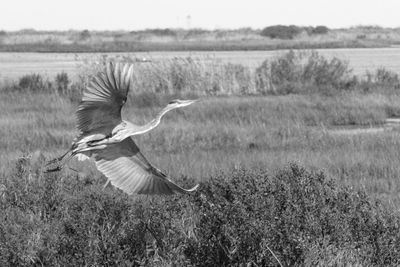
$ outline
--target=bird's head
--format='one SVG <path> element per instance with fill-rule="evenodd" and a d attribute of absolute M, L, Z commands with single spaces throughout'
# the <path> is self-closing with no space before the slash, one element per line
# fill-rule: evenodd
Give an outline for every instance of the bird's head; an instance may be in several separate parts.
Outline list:
<path fill-rule="evenodd" d="M 187 106 L 192 104 L 198 101 L 199 100 L 182 100 L 176 99 L 171 101 L 170 101 L 167 106 L 167 107 L 169 110 L 173 109 Z"/>

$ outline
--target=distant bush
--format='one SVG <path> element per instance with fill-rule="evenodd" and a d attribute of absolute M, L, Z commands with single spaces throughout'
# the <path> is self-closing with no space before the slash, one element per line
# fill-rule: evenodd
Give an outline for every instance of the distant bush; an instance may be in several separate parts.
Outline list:
<path fill-rule="evenodd" d="M 39 74 L 29 74 L 21 77 L 19 80 L 17 89 L 20 90 L 28 92 L 42 92 L 49 91 L 49 83 Z"/>
<path fill-rule="evenodd" d="M 177 34 L 176 30 L 167 28 L 163 29 L 155 28 L 157 29 L 150 29 L 135 31 L 131 31 L 128 33 L 135 34 L 153 34 L 159 36 L 176 36 Z"/>
<path fill-rule="evenodd" d="M 176 36 L 177 34 L 174 30 L 166 28 L 167 29 L 154 29 L 146 30 L 146 32 L 159 36 Z"/>
<path fill-rule="evenodd" d="M 82 40 L 86 40 L 90 38 L 91 36 L 91 35 L 90 31 L 86 29 L 87 30 L 84 30 L 79 33 L 79 39 Z"/>
<path fill-rule="evenodd" d="M 207 33 L 209 33 L 209 31 L 202 29 L 194 28 L 196 29 L 191 29 L 186 32 L 184 36 L 184 39 L 195 37 L 197 37 Z"/>
<path fill-rule="evenodd" d="M 396 73 L 392 71 L 388 70 L 384 68 L 378 68 L 375 73 L 375 82 L 379 84 L 386 85 L 397 85 L 397 87 L 400 83 L 399 75 Z"/>
<path fill-rule="evenodd" d="M 314 34 L 327 34 L 329 30 L 329 28 L 325 26 L 316 26 L 316 27 L 312 29 L 311 33 Z"/>
<path fill-rule="evenodd" d="M 360 88 L 365 92 L 391 92 L 396 91 L 400 89 L 400 78 L 398 74 L 394 72 L 384 68 L 379 68 L 374 72 L 367 72 L 365 78 L 360 81 Z"/>
<path fill-rule="evenodd" d="M 20 34 L 35 34 L 39 32 L 32 28 L 24 28 L 26 29 L 22 29 L 17 32 Z"/>
<path fill-rule="evenodd" d="M 70 82 L 68 75 L 66 72 L 61 72 L 56 75 L 55 80 L 56 86 L 58 93 L 63 94 L 67 94 Z"/>
<path fill-rule="evenodd" d="M 7 32 L 3 30 L 0 30 L 0 37 L 3 37 L 7 35 Z"/>
<path fill-rule="evenodd" d="M 283 25 L 273 25 L 275 26 L 270 26 L 263 29 L 260 34 L 263 36 L 268 37 L 274 39 L 292 39 L 302 31 L 302 28 L 299 27 L 294 25 L 287 26 Z"/>
<path fill-rule="evenodd" d="M 333 58 L 329 60 L 314 51 L 310 52 L 299 52 L 289 51 L 289 52 L 273 60 L 263 62 L 261 66 L 256 69 L 256 90 L 261 93 L 273 93 L 277 94 L 300 93 L 310 93 L 314 92 L 325 93 L 333 93 L 337 90 L 349 90 L 354 89 L 357 83 L 348 66 L 348 63 L 337 58 Z"/>
<path fill-rule="evenodd" d="M 260 66 L 256 68 L 255 73 L 255 86 L 257 93 L 259 93 L 263 95 L 268 94 L 277 94 L 275 86 L 273 86 L 271 79 L 270 61 L 266 60 L 262 62 Z"/>

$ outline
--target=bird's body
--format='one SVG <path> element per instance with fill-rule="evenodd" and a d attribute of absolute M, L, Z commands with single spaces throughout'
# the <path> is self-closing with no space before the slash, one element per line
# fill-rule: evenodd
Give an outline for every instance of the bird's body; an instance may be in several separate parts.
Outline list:
<path fill-rule="evenodd" d="M 181 188 L 167 178 L 165 174 L 151 165 L 141 153 L 131 137 L 137 135 L 143 134 L 155 128 L 160 122 L 162 117 L 170 110 L 192 104 L 193 100 L 173 100 L 162 110 L 156 116 L 153 120 L 142 126 L 136 125 L 121 118 L 121 110 L 127 99 L 132 73 L 132 66 L 110 63 L 104 72 L 98 74 L 84 92 L 82 99 L 77 111 L 77 127 L 79 132 L 70 149 L 61 157 L 51 161 L 49 165 L 56 163 L 58 167 L 46 171 L 58 171 L 72 156 L 77 156 L 81 159 L 93 157 L 97 167 L 109 180 L 115 186 L 129 194 L 168 194 L 190 192 L 196 190 L 197 186 L 188 190 Z"/>

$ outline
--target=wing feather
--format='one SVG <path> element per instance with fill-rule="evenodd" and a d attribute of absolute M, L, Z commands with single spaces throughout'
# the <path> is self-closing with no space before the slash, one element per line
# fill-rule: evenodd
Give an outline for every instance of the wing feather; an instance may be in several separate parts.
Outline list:
<path fill-rule="evenodd" d="M 77 127 L 81 134 L 84 135 L 99 130 L 111 132 L 113 128 L 121 122 L 121 109 L 126 101 L 128 92 L 129 92 L 133 70 L 132 66 L 119 63 L 114 63 L 110 62 L 106 67 L 105 71 L 98 74 L 94 77 L 83 93 L 82 100 L 77 111 Z"/>
<path fill-rule="evenodd" d="M 153 167 L 141 153 L 139 149 L 131 138 L 127 138 L 121 142 L 109 145 L 108 147 L 102 150 L 95 150 L 93 153 L 97 168 L 109 179 L 114 186 L 122 190 L 128 194 L 165 194 L 184 193 L 191 192 L 197 189 L 197 186 L 191 189 L 187 190 L 177 185 L 169 179 L 160 171 Z"/>

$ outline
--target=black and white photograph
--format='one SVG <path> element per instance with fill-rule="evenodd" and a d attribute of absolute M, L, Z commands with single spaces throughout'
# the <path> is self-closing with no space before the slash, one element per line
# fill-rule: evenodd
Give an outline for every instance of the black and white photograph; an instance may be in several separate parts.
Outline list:
<path fill-rule="evenodd" d="M 400 266 L 400 0 L 339 0 L 221 1 L 165 0 L 97 0 L 10 0 L 1 2 L 0 13 L 0 267 L 29 266 L 147 266 L 151 267 L 194 266 L 280 267 L 287 266 Z"/>

